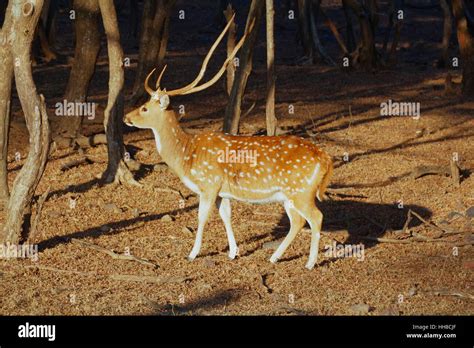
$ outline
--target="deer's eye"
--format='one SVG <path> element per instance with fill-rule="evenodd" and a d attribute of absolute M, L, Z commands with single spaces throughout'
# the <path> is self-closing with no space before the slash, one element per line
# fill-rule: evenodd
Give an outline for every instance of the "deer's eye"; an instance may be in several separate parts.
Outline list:
<path fill-rule="evenodd" d="M 141 111 L 143 112 L 147 112 L 149 110 L 145 107 L 142 107 Z"/>

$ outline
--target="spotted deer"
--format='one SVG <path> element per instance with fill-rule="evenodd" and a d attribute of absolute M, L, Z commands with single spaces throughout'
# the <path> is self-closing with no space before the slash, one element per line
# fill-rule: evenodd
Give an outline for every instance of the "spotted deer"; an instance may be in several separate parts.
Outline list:
<path fill-rule="evenodd" d="M 323 199 L 333 169 L 331 157 L 309 141 L 295 136 L 237 136 L 214 132 L 192 135 L 185 133 L 180 126 L 176 114 L 170 106 L 170 97 L 198 92 L 213 85 L 222 75 L 227 66 L 243 43 L 245 36 L 241 39 L 215 76 L 206 83 L 199 85 L 211 56 L 228 29 L 228 24 L 206 56 L 199 74 L 193 82 L 182 88 L 168 91 L 160 88 L 160 82 L 166 67 L 162 71 L 157 80 L 156 91 L 149 87 L 149 80 L 154 70 L 145 79 L 145 89 L 151 96 L 150 100 L 139 108 L 127 114 L 124 121 L 127 125 L 145 129 L 151 129 L 154 134 L 157 149 L 161 157 L 187 187 L 199 196 L 198 227 L 194 245 L 188 259 L 193 261 L 200 252 L 204 227 L 215 203 L 225 226 L 229 247 L 229 258 L 234 259 L 238 253 L 238 249 L 231 224 L 231 199 L 254 203 L 282 202 L 291 224 L 289 232 L 270 259 L 273 264 L 280 258 L 307 220 L 311 228 L 310 254 L 306 267 L 311 270 L 317 262 L 321 227 L 323 216 L 315 204 L 315 198 Z"/>

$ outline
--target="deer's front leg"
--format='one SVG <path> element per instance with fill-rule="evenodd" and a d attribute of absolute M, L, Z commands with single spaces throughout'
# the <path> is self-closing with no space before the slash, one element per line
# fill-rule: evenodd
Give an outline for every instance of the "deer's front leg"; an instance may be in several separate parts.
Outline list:
<path fill-rule="evenodd" d="M 215 194 L 206 194 L 202 193 L 200 197 L 198 219 L 198 228 L 194 245 L 192 250 L 188 258 L 190 261 L 194 260 L 199 253 L 202 244 L 202 240 L 204 227 L 209 217 L 211 209 L 215 203 L 217 195 Z"/>
<path fill-rule="evenodd" d="M 235 239 L 231 223 L 231 209 L 230 200 L 227 198 L 217 199 L 217 205 L 219 212 L 221 218 L 224 223 L 228 240 L 229 246 L 229 259 L 233 259 L 237 256 L 238 252 L 238 248 Z"/>

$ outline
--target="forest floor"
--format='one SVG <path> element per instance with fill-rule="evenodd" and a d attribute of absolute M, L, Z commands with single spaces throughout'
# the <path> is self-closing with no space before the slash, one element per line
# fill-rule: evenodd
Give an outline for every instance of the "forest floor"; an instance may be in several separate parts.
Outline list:
<path fill-rule="evenodd" d="M 296 22 L 286 23 L 280 18 L 277 33 L 277 116 L 282 130 L 310 139 L 334 157 L 336 167 L 329 192 L 331 199 L 318 204 L 324 215 L 319 263 L 311 272 L 304 268 L 309 252 L 310 234 L 305 230 L 301 232 L 279 262 L 273 265 L 269 259 L 276 245 L 289 229 L 289 223 L 280 204 L 256 205 L 233 202 L 233 227 L 241 254 L 234 260 L 228 260 L 226 233 L 216 210 L 205 229 L 202 252 L 194 262 L 185 259 L 192 248 L 197 222 L 198 200 L 160 160 L 151 131 L 128 131 L 125 137 L 128 151 L 142 166 L 135 174 L 144 188 L 100 184 L 98 179 L 105 169 L 107 160 L 106 145 L 101 145 L 84 150 L 91 162 L 66 170 L 61 169 L 65 164 L 84 155 L 72 150 L 54 150 L 36 193 L 39 197 L 50 187 L 37 234 L 32 240 L 39 245 L 39 260 L 0 260 L 0 315 L 306 315 L 412 315 L 474 315 L 474 253 L 472 245 L 474 207 L 474 104 L 444 93 L 446 71 L 432 67 L 439 49 L 442 24 L 440 11 L 428 12 L 413 11 L 403 28 L 397 66 L 380 68 L 376 73 L 344 72 L 339 68 L 320 65 L 298 66 L 294 65 L 299 47 L 295 41 Z M 204 27 L 208 20 L 202 9 L 193 6 L 189 22 L 172 21 L 168 67 L 163 83 L 168 88 L 184 85 L 197 72 L 203 56 L 219 30 L 197 32 L 191 28 Z M 222 84 L 197 94 L 173 99 L 174 109 L 184 104 L 186 113 L 181 122 L 182 126 L 195 132 L 220 129 L 227 99 Z M 255 107 L 241 123 L 241 134 L 263 134 L 265 125 L 265 48 L 263 34 L 256 53 L 255 71 L 250 79 L 244 109 L 255 103 Z M 46 95 L 51 115 L 55 103 L 61 100 L 68 74 L 69 64 L 39 64 L 35 71 L 39 91 Z M 28 147 L 28 136 L 19 104 L 16 98 L 9 151 L 10 186 L 23 165 Z M 446 175 L 402 176 L 420 166 L 449 166 L 453 153 L 458 156 L 462 177 L 459 187 Z M 389 100 L 421 103 L 421 118 L 381 116 L 381 104 Z M 91 89 L 92 100 L 105 105 L 107 90 L 107 59 L 103 51 Z M 364 245 L 363 253 L 350 257 L 327 255 L 324 250 L 335 242 L 344 245 Z M 129 252 L 136 257 L 149 260 L 153 265 L 114 258 L 81 242 L 87 242 L 117 253 Z M 84 132 L 89 135 L 101 132 L 101 116 L 85 122 Z M 410 209 L 437 226 L 413 218 L 406 230 L 401 232 Z M 370 237 L 381 237 L 406 243 L 371 242 Z M 127 70 L 127 89 L 133 82 L 133 66 Z M 127 54 L 136 62 L 136 49 L 125 46 Z M 327 29 L 322 27 L 322 41 L 332 40 Z M 62 52 L 67 56 L 74 54 L 68 42 Z M 460 82 L 460 71 L 453 70 L 454 81 Z M 337 46 L 330 47 L 331 56 L 338 57 Z M 442 236 L 439 228 L 457 233 Z M 432 241 L 414 241 L 419 234 Z M 222 49 L 214 61 L 223 61 Z M 0 224 L 5 220 L 5 213 L 0 210 Z M 185 36 L 177 34 L 186 30 L 192 34 Z M 15 161 L 15 153 L 20 153 L 22 158 Z"/>

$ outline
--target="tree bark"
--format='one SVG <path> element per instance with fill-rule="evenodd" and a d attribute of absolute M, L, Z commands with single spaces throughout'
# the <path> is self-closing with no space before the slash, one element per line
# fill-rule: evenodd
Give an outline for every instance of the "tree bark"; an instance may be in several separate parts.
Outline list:
<path fill-rule="evenodd" d="M 346 21 L 346 45 L 349 52 L 353 52 L 354 51 L 356 47 L 355 42 L 355 37 L 354 32 L 351 15 L 349 9 L 348 1 L 346 0 L 342 0 L 343 8 L 344 13 Z"/>
<path fill-rule="evenodd" d="M 347 5 L 350 6 L 359 19 L 361 38 L 357 49 L 353 58 L 354 63 L 365 70 L 374 70 L 378 65 L 379 60 L 378 58 L 378 54 L 375 47 L 375 39 L 374 24 L 371 19 L 374 15 L 367 12 L 363 6 L 361 6 L 357 0 L 345 0 Z"/>
<path fill-rule="evenodd" d="M 227 8 L 224 12 L 224 15 L 227 22 L 231 20 L 233 21 L 229 28 L 227 36 L 227 58 L 231 55 L 235 47 L 236 43 L 236 27 L 235 20 L 231 18 L 235 13 L 232 8 L 231 4 L 229 3 Z M 226 73 L 226 93 L 230 96 L 232 88 L 234 78 L 235 74 L 235 66 L 234 62 L 229 62 Z"/>
<path fill-rule="evenodd" d="M 266 0 L 266 23 L 267 45 L 267 87 L 266 110 L 266 119 L 267 135 L 271 136 L 275 135 L 277 124 L 277 120 L 275 116 L 275 84 L 276 76 L 275 78 L 274 59 L 275 48 L 274 41 L 274 7 L 273 0 Z"/>
<path fill-rule="evenodd" d="M 468 9 L 462 0 L 452 0 L 452 7 L 457 29 L 457 36 L 462 60 L 463 68 L 462 93 L 465 98 L 472 99 L 474 98 L 474 22 L 471 15 L 469 14 Z"/>
<path fill-rule="evenodd" d="M 321 40 L 320 42 L 317 26 L 317 22 L 319 15 L 321 0 L 314 0 L 310 3 L 309 20 L 310 24 L 312 41 L 315 49 L 318 53 L 321 59 L 326 63 L 330 65 L 336 65 L 335 63 L 326 51 L 322 45 Z"/>
<path fill-rule="evenodd" d="M 107 42 L 109 61 L 109 91 L 107 107 L 104 112 L 104 125 L 107 139 L 108 157 L 108 166 L 101 179 L 108 183 L 113 182 L 123 184 L 137 184 L 125 162 L 124 157 L 125 150 L 123 140 L 123 125 L 124 101 L 123 92 L 124 82 L 123 51 L 120 42 L 120 36 L 117 17 L 113 2 L 109 0 L 99 0 L 99 6 L 102 17 L 104 27 L 107 37 Z"/>
<path fill-rule="evenodd" d="M 223 128 L 224 132 L 234 134 L 238 133 L 241 110 L 241 105 L 248 78 L 252 70 L 252 61 L 253 53 L 264 8 L 265 2 L 264 0 L 252 0 L 248 16 L 245 30 L 246 32 L 250 31 L 243 45 L 239 54 L 239 65 L 236 71 L 231 93 L 226 109 Z"/>
<path fill-rule="evenodd" d="M 31 210 L 31 202 L 37 186 L 44 172 L 50 145 L 50 136 L 47 111 L 43 96 L 38 95 L 33 79 L 31 67 L 31 49 L 35 31 L 43 4 L 43 0 L 37 0 L 33 3 L 29 1 L 17 1 L 13 3 L 11 12 L 6 15 L 12 17 L 13 24 L 11 32 L 16 34 L 12 45 L 12 54 L 15 58 L 14 73 L 18 95 L 25 115 L 26 123 L 30 136 L 30 147 L 26 162 L 14 182 L 12 192 L 7 208 L 7 215 L 3 232 L 3 243 L 19 244 L 22 234 L 24 238 L 29 228 L 29 219 L 25 220 L 25 213 Z"/>
<path fill-rule="evenodd" d="M 166 51 L 166 45 L 167 41 L 166 28 L 169 22 L 168 18 L 176 0 L 159 0 L 157 4 L 151 0 L 145 0 L 140 38 L 139 57 L 136 75 L 132 92 L 131 103 L 136 104 L 145 96 L 145 92 L 143 83 L 147 74 L 154 68 L 161 70 Z"/>
<path fill-rule="evenodd" d="M 299 33 L 299 37 L 301 41 L 303 48 L 304 56 L 307 60 L 312 62 L 313 56 L 313 47 L 311 35 L 311 24 L 310 20 L 311 16 L 310 4 L 311 0 L 298 0 L 298 13 Z"/>
<path fill-rule="evenodd" d="M 0 207 L 6 207 L 9 197 L 8 177 L 7 166 L 7 155 L 9 135 L 10 115 L 11 92 L 13 76 L 13 58 L 11 54 L 11 43 L 8 38 L 12 25 L 12 16 L 7 16 L 0 33 L 0 76 L 3 76 L 0 80 Z M 9 2 L 9 7 L 5 13 L 11 13 L 11 2 Z"/>
<path fill-rule="evenodd" d="M 64 97 L 67 102 L 73 102 L 82 103 L 86 101 L 90 83 L 95 71 L 96 63 L 100 48 L 99 11 L 98 0 L 74 0 L 74 9 L 76 13 L 75 26 L 76 45 L 75 46 L 75 56 L 69 78 Z M 72 145 L 79 134 L 84 115 L 76 115 L 73 117 L 64 117 L 58 121 L 57 125 L 53 131 L 53 138 L 61 137 L 67 139 L 67 145 Z M 58 141 L 59 145 L 64 142 Z"/>
<path fill-rule="evenodd" d="M 442 48 L 441 55 L 437 65 L 440 67 L 446 67 L 448 63 L 449 57 L 449 49 L 450 41 L 452 33 L 452 17 L 450 8 L 447 0 L 440 0 L 440 5 L 443 11 L 444 19 L 443 31 Z"/>

